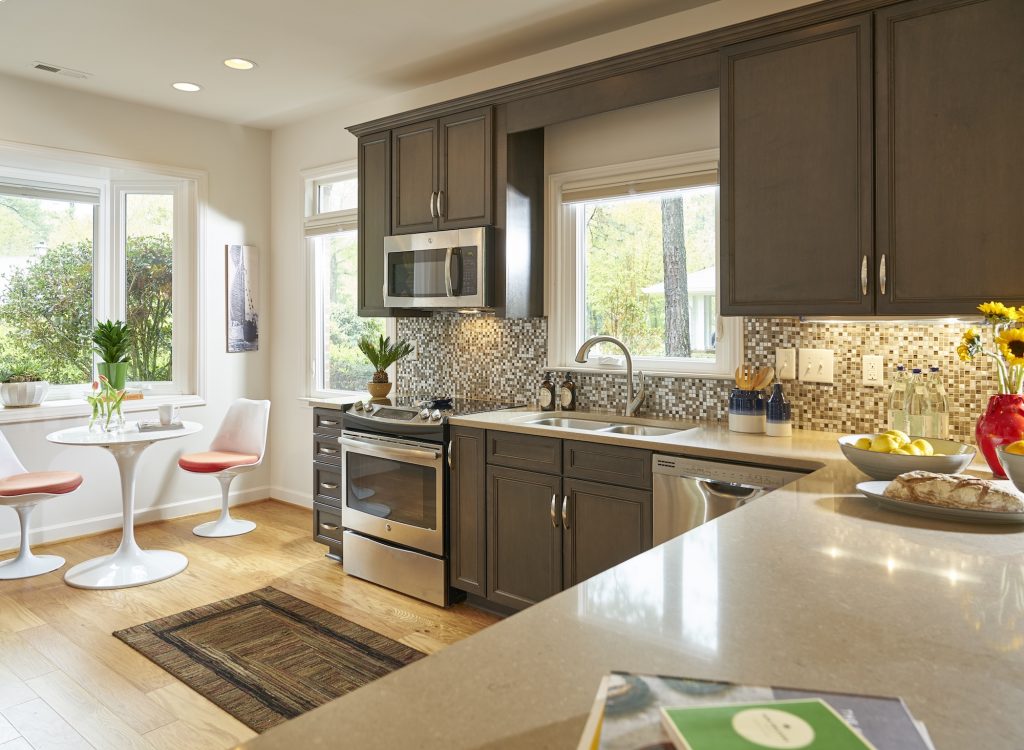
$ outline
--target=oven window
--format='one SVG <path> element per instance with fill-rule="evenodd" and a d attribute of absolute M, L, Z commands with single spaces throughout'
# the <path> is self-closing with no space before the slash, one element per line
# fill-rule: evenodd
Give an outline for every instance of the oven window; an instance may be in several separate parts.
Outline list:
<path fill-rule="evenodd" d="M 391 252 L 387 255 L 389 267 L 388 279 L 390 296 L 411 298 L 436 297 L 447 297 L 445 280 L 446 266 L 445 262 L 447 251 L 445 247 L 435 249 L 395 252 Z"/>
<path fill-rule="evenodd" d="M 437 526 L 437 480 L 434 468 L 351 452 L 347 454 L 346 471 L 346 504 L 348 508 L 399 523 L 424 529 L 435 530 Z"/>

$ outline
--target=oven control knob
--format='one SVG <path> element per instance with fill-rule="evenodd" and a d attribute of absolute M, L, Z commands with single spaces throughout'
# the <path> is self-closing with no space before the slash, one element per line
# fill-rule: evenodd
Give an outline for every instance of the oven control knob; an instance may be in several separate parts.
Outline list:
<path fill-rule="evenodd" d="M 419 412 L 419 418 L 425 421 L 430 419 L 431 414 L 429 408 L 425 408 Z"/>
<path fill-rule="evenodd" d="M 351 408 L 355 411 L 362 411 L 363 407 L 363 402 L 361 401 L 356 401 L 352 406 Z"/>
<path fill-rule="evenodd" d="M 430 417 L 432 421 L 437 421 L 437 422 L 441 421 L 442 416 L 440 410 L 436 409 L 431 412 Z"/>
<path fill-rule="evenodd" d="M 369 412 L 373 411 L 372 410 L 372 403 L 370 400 L 366 400 L 368 401 L 363 402 L 363 407 L 364 411 Z"/>

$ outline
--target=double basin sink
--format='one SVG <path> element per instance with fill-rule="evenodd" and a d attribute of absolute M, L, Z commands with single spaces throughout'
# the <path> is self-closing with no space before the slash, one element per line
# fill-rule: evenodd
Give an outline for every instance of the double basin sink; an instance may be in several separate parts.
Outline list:
<path fill-rule="evenodd" d="M 617 423 L 599 420 L 554 417 L 532 420 L 525 424 L 585 430 L 613 434 L 618 434 L 640 436 L 661 436 L 678 433 L 683 430 L 665 428 L 645 425 Z"/>

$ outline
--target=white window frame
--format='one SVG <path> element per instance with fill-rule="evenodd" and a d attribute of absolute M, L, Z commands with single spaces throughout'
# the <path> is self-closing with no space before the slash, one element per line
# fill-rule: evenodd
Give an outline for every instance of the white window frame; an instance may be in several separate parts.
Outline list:
<path fill-rule="evenodd" d="M 302 243 L 308 294 L 307 303 L 307 335 L 305 339 L 308 350 L 303 358 L 308 364 L 305 378 L 307 386 L 306 391 L 311 398 L 327 398 L 364 395 L 364 391 L 337 390 L 324 387 L 323 321 L 320 315 L 323 305 L 322 289 L 317 276 L 317 260 L 315 256 L 315 238 L 348 231 L 358 231 L 358 208 L 329 212 L 318 212 L 318 188 L 320 184 L 348 179 L 358 179 L 357 162 L 353 160 L 305 170 L 301 172 L 304 200 L 304 219 L 302 233 Z M 395 339 L 397 335 L 396 318 L 390 317 L 385 319 L 385 335 Z M 397 368 L 393 364 L 387 371 L 391 382 L 395 381 Z"/>
<path fill-rule="evenodd" d="M 125 412 L 145 411 L 165 402 L 185 406 L 205 405 L 205 332 L 199 323 L 205 315 L 203 259 L 205 255 L 205 230 L 207 191 L 207 174 L 199 171 L 0 140 L 0 180 L 79 192 L 85 188 L 99 193 L 99 204 L 94 223 L 94 248 L 93 317 L 100 320 L 123 319 L 125 291 L 124 284 L 125 247 L 121 188 L 134 192 L 157 192 L 175 194 L 174 218 L 173 301 L 174 319 L 172 381 L 161 383 L 130 382 L 130 386 L 143 388 L 144 399 L 125 402 Z M 0 424 L 37 421 L 89 414 L 84 398 L 88 383 L 51 386 L 45 403 L 33 410 L 0 409 Z"/>
<path fill-rule="evenodd" d="M 615 373 L 624 371 L 624 367 L 609 367 L 575 362 L 575 354 L 583 342 L 584 322 L 579 314 L 579 301 L 584 298 L 585 277 L 578 272 L 581 266 L 579 259 L 584 239 L 578 231 L 575 206 L 562 204 L 562 195 L 564 191 L 713 171 L 718 169 L 719 149 L 712 149 L 673 156 L 563 172 L 548 175 L 546 200 L 547 204 L 546 309 L 548 320 L 548 367 L 553 368 Z M 716 357 L 714 362 L 678 358 L 633 356 L 634 365 L 654 375 L 731 378 L 743 355 L 743 318 L 718 315 L 716 326 Z M 719 218 L 716 233 L 716 267 L 720 269 L 720 212 L 716 199 L 716 209 Z M 716 278 L 716 299 L 720 300 L 720 289 Z"/>

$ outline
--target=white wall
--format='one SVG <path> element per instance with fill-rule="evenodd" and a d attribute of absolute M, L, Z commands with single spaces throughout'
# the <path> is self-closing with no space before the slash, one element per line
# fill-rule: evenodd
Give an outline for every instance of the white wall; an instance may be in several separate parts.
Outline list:
<path fill-rule="evenodd" d="M 308 503 L 311 495 L 310 450 L 311 410 L 298 400 L 306 394 L 308 358 L 306 313 L 308 305 L 304 251 L 301 236 L 303 197 L 300 170 L 356 158 L 356 140 L 345 130 L 347 126 L 638 49 L 807 4 L 813 0 L 720 0 L 720 1 L 404 93 L 343 108 L 272 131 L 272 238 L 276 251 L 272 258 L 272 296 L 284 302 L 276 306 L 270 329 L 276 343 L 271 370 L 272 391 L 276 412 L 271 431 L 275 448 L 271 471 L 272 495 L 279 498 Z M 663 142 L 671 143 L 674 137 L 668 133 Z"/>
<path fill-rule="evenodd" d="M 0 75 L 0 140 L 78 151 L 150 163 L 202 170 L 209 176 L 205 231 L 205 255 L 200 259 L 206 287 L 199 291 L 206 308 L 205 332 L 206 406 L 182 410 L 185 418 L 203 423 L 203 433 L 152 446 L 142 458 L 137 496 L 140 520 L 212 510 L 219 501 L 219 487 L 212 478 L 189 475 L 176 468 L 176 458 L 182 452 L 205 450 L 229 403 L 237 397 L 269 398 L 271 325 L 262 328 L 259 353 L 227 354 L 225 350 L 225 243 L 254 244 L 261 252 L 263 296 L 261 318 L 266 321 L 271 314 L 269 190 L 270 135 L 267 131 L 227 124 Z M 74 493 L 41 504 L 34 518 L 38 539 L 62 538 L 120 526 L 120 493 L 114 459 L 101 448 L 61 448 L 45 442 L 46 433 L 85 422 L 80 418 L 3 425 L 2 429 L 29 470 L 75 470 L 84 476 L 84 485 Z M 244 499 L 267 498 L 270 470 L 267 466 L 236 480 L 235 487 Z M 0 550 L 16 546 L 17 522 L 13 511 L 0 512 Z"/>

